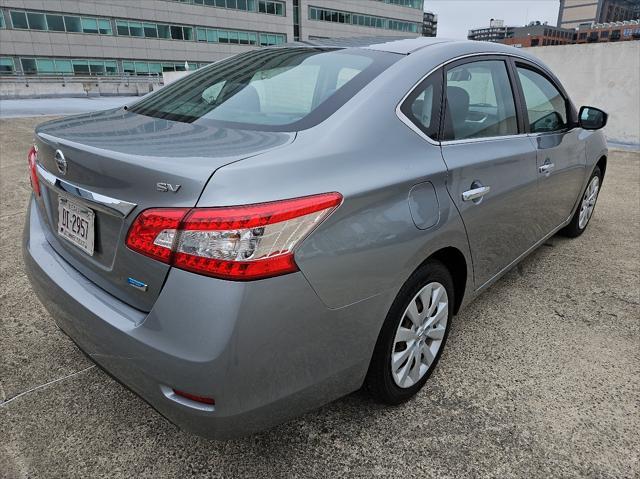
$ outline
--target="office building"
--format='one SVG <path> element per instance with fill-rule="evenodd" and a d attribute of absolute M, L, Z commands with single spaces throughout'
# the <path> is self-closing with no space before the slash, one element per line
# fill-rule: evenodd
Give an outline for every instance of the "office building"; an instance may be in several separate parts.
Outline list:
<path fill-rule="evenodd" d="M 432 12 L 424 12 L 423 18 L 422 31 L 422 36 L 429 37 L 437 37 L 438 16 Z"/>
<path fill-rule="evenodd" d="M 234 54 L 261 47 L 317 38 L 367 36 L 419 36 L 423 27 L 423 0 L 130 0 L 3 0 L 0 4 L 0 75 L 68 76 L 159 75 L 165 71 L 192 69 Z"/>
<path fill-rule="evenodd" d="M 596 23 L 606 23 L 640 19 L 640 0 L 560 0 L 560 5 L 558 21 L 558 27 L 569 28 L 575 28 Z"/>
<path fill-rule="evenodd" d="M 468 39 L 478 41 L 499 42 L 511 36 L 514 27 L 505 26 L 503 20 L 491 19 L 488 27 L 469 30 L 468 35 Z"/>

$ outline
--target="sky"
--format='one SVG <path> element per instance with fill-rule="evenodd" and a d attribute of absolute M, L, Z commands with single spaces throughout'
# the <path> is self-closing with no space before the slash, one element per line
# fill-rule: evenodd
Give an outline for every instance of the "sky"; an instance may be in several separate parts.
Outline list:
<path fill-rule="evenodd" d="M 523 26 L 532 21 L 538 20 L 542 22 L 547 21 L 554 26 L 557 22 L 559 5 L 559 0 L 424 0 L 425 10 L 438 14 L 438 29 L 437 36 L 443 38 L 466 39 L 469 29 L 488 26 L 491 18 L 505 20 L 505 25 Z"/>

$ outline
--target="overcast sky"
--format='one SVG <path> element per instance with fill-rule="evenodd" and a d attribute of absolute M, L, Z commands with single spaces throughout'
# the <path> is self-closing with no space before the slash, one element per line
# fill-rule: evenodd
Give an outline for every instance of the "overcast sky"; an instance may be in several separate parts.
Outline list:
<path fill-rule="evenodd" d="M 547 21 L 554 26 L 557 22 L 559 5 L 559 0 L 425 0 L 425 10 L 438 14 L 438 37 L 449 38 L 466 39 L 469 29 L 488 26 L 491 18 L 505 20 L 505 24 L 519 26 L 527 24 L 531 21 L 539 20 L 542 22 Z"/>

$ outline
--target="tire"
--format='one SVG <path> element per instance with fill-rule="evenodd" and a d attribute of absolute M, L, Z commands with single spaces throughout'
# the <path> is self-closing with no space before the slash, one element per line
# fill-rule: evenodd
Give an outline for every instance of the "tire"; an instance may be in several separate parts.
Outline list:
<path fill-rule="evenodd" d="M 413 396 L 422 388 L 434 369 L 444 348 L 450 327 L 455 303 L 453 281 L 449 271 L 440 261 L 430 260 L 411 276 L 401 289 L 393 303 L 383 325 L 376 344 L 365 382 L 367 388 L 375 399 L 381 402 L 392 405 L 403 403 Z M 418 321 L 412 321 L 411 316 L 416 317 L 416 313 L 420 313 Z M 392 353 L 396 359 L 396 367 L 392 367 Z M 446 311 L 441 310 L 444 300 L 446 304 Z M 396 341 L 405 337 L 411 338 L 407 341 Z M 435 297 L 439 298 L 437 305 L 433 301 Z"/>
<path fill-rule="evenodd" d="M 580 199 L 580 203 L 571 221 L 560 233 L 566 237 L 575 238 L 581 235 L 586 229 L 593 214 L 602 182 L 602 175 L 599 167 L 596 167 L 590 177 L 586 187 Z M 595 181 L 596 184 L 595 197 L 590 200 L 590 196 L 593 192 L 592 188 Z"/>

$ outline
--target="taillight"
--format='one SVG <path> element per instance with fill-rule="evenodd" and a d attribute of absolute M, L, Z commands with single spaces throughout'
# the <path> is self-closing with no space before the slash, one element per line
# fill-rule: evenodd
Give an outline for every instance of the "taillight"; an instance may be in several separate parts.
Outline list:
<path fill-rule="evenodd" d="M 184 209 L 152 209 L 144 211 L 136 218 L 128 233 L 126 244 L 131 249 L 179 268 L 205 275 L 232 280 L 254 280 L 298 271 L 294 258 L 294 248 L 341 203 L 342 197 L 338 192 L 246 206 Z"/>
<path fill-rule="evenodd" d="M 30 182 L 33 190 L 36 196 L 40 196 L 40 185 L 38 180 L 36 167 L 37 157 L 37 148 L 34 144 L 31 148 L 28 153 L 28 165 L 30 177 Z"/>

